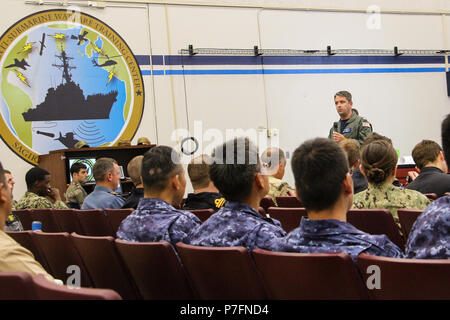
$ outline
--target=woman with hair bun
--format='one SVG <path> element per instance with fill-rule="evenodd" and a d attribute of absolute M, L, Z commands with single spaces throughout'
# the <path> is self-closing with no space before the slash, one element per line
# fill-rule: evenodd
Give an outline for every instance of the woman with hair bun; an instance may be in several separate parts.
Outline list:
<path fill-rule="evenodd" d="M 399 209 L 409 209 L 424 210 L 431 202 L 428 198 L 419 192 L 412 190 L 397 187 L 392 184 L 395 179 L 398 156 L 392 144 L 386 140 L 378 140 L 370 143 L 362 148 L 361 153 L 361 172 L 368 178 L 368 188 L 361 192 L 355 194 L 352 209 L 388 209 L 392 214 L 398 226 L 400 227 L 397 211 Z"/>

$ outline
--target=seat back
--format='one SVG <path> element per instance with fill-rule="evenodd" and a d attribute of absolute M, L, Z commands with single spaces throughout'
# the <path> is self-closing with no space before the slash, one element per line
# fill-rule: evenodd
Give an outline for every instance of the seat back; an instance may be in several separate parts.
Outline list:
<path fill-rule="evenodd" d="M 38 300 L 122 300 L 119 294 L 113 290 L 107 289 L 78 288 L 73 288 L 67 287 L 63 285 L 59 285 L 47 279 L 42 275 L 38 275 L 33 277 L 32 281 L 35 288 L 36 296 Z"/>
<path fill-rule="evenodd" d="M 31 230 L 31 226 L 33 219 L 32 221 L 31 210 L 29 209 L 25 209 L 21 210 L 13 210 L 14 214 L 18 217 L 25 231 L 26 230 Z"/>
<path fill-rule="evenodd" d="M 297 208 L 275 207 L 269 207 L 268 212 L 269 216 L 280 221 L 283 228 L 287 233 L 298 227 L 302 218 L 303 217 L 307 217 L 307 213 L 305 208 Z"/>
<path fill-rule="evenodd" d="M 18 243 L 22 246 L 30 251 L 33 255 L 36 261 L 38 261 L 48 273 L 51 273 L 51 270 L 46 260 L 41 248 L 37 245 L 32 237 L 33 232 L 29 230 L 24 231 L 16 231 L 18 232 L 7 231 L 6 233 Z"/>
<path fill-rule="evenodd" d="M 195 296 L 188 280 L 187 275 L 173 247 L 167 242 L 151 242 L 143 243 L 129 242 L 117 239 L 115 241 L 118 250 L 133 278 L 138 288 L 143 299 L 150 300 L 192 300 Z"/>
<path fill-rule="evenodd" d="M 95 209 L 93 210 L 75 210 L 75 213 L 80 223 L 82 231 L 83 231 L 83 235 L 90 236 L 115 236 L 115 235 L 109 222 L 104 211 L 100 209 Z"/>
<path fill-rule="evenodd" d="M 260 207 L 262 207 L 266 213 L 269 207 L 274 207 L 275 205 L 275 204 L 271 197 L 264 197 L 260 202 Z"/>
<path fill-rule="evenodd" d="M 74 232 L 78 233 L 82 233 L 82 231 L 80 223 L 75 213 L 75 210 L 71 209 L 53 209 L 52 212 L 54 219 L 58 224 L 61 231 L 64 232 L 70 233 Z"/>
<path fill-rule="evenodd" d="M 400 221 L 402 231 L 405 239 L 409 239 L 409 234 L 414 224 L 418 217 L 422 214 L 423 210 L 401 209 L 400 209 L 396 212 L 398 212 L 398 216 Z"/>
<path fill-rule="evenodd" d="M 262 277 L 269 294 L 269 299 L 283 300 L 330 299 L 367 299 L 367 295 L 360 275 L 349 255 L 345 253 L 319 253 L 313 254 L 273 252 L 255 248 L 252 253 L 256 266 Z"/>
<path fill-rule="evenodd" d="M 428 193 L 424 194 L 424 195 L 431 200 L 433 200 L 433 201 L 438 199 L 438 197 L 436 193 Z"/>
<path fill-rule="evenodd" d="M 388 209 L 352 209 L 347 214 L 347 222 L 351 224 L 360 230 L 370 234 L 377 235 L 385 234 L 389 239 L 401 249 L 403 250 L 405 245 L 404 239 L 400 233 L 397 224 L 396 224 L 392 215 Z"/>
<path fill-rule="evenodd" d="M 72 276 L 73 271 L 67 267 L 72 266 L 78 266 L 80 269 L 80 282 L 82 287 L 92 287 L 93 285 L 91 278 L 82 260 L 71 239 L 69 234 L 64 232 L 60 233 L 55 233 L 33 232 L 32 237 L 34 241 L 44 255 L 50 269 L 50 273 L 53 277 L 61 280 L 65 283 L 67 283 L 67 279 Z"/>
<path fill-rule="evenodd" d="M 94 284 L 95 288 L 106 288 L 111 289 L 119 293 L 123 299 L 138 299 L 139 295 L 136 287 L 118 252 L 114 242 L 114 238 L 109 236 L 100 237 L 86 236 L 78 235 L 72 232 L 71 237 L 87 268 Z"/>
<path fill-rule="evenodd" d="M 276 202 L 278 206 L 278 207 L 293 208 L 303 207 L 303 205 L 300 200 L 295 197 L 291 196 L 284 196 L 282 197 L 276 197 Z"/>
<path fill-rule="evenodd" d="M 194 210 L 187 210 L 189 211 L 198 217 L 202 222 L 206 221 L 209 217 L 215 213 L 216 212 L 212 209 L 198 209 Z"/>
<path fill-rule="evenodd" d="M 373 287 L 377 281 L 376 272 L 379 276 L 379 289 L 376 288 L 368 290 L 370 298 L 380 300 L 393 300 L 397 299 L 406 300 L 413 300 L 418 299 L 423 300 L 450 299 L 449 281 L 450 279 L 450 260 L 438 260 L 430 259 L 426 260 L 418 259 L 404 259 L 373 256 L 365 254 L 361 254 L 358 258 L 358 263 L 360 267 L 363 277 L 369 288 Z"/>
<path fill-rule="evenodd" d="M 32 276 L 26 272 L 0 272 L 0 300 L 31 300 L 36 299 L 36 296 L 32 280 Z"/>
<path fill-rule="evenodd" d="M 105 209 L 104 211 L 111 227 L 113 235 L 114 238 L 121 223 L 127 216 L 131 214 L 134 210 L 133 208 L 126 208 L 124 209 Z"/>
<path fill-rule="evenodd" d="M 176 244 L 178 253 L 200 299 L 207 300 L 258 300 L 267 298 L 261 279 L 258 274 L 250 255 L 246 248 L 242 247 L 204 247 L 188 245 L 180 242 Z"/>
<path fill-rule="evenodd" d="M 42 231 L 50 233 L 61 232 L 61 230 L 52 213 L 53 209 L 32 209 L 31 212 L 32 221 L 40 221 L 42 224 Z"/>

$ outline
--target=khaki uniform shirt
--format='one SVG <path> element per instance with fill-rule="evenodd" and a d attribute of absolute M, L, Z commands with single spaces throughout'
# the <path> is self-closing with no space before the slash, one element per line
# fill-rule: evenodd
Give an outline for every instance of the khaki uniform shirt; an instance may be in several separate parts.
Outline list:
<path fill-rule="evenodd" d="M 27 209 L 45 209 L 49 208 L 62 209 L 66 209 L 68 208 L 65 203 L 61 201 L 56 201 L 54 204 L 44 197 L 38 196 L 37 194 L 27 191 L 24 195 L 18 202 L 15 207 L 16 210 Z"/>
<path fill-rule="evenodd" d="M 352 116 L 348 120 L 344 128 L 341 128 L 341 121 L 336 121 L 337 127 L 336 129 L 334 125 L 330 130 L 328 138 L 332 139 L 333 135 L 335 131 L 342 134 L 345 138 L 350 139 L 354 139 L 358 141 L 360 145 L 361 145 L 368 135 L 372 134 L 372 125 L 364 118 L 358 115 L 354 112 L 352 112 Z"/>
<path fill-rule="evenodd" d="M 400 226 L 397 210 L 400 209 L 407 209 L 424 210 L 432 201 L 419 192 L 402 188 L 396 187 L 391 184 L 370 185 L 370 183 L 367 189 L 354 195 L 354 200 L 352 209 L 389 209 L 397 225 Z"/>
<path fill-rule="evenodd" d="M 52 276 L 46 272 L 40 263 L 35 260 L 33 254 L 27 249 L 19 245 L 15 240 L 10 237 L 2 230 L 0 230 L 0 272 L 27 272 L 34 276 L 38 274 L 43 274 L 50 280 L 54 280 Z"/>
<path fill-rule="evenodd" d="M 289 196 L 295 196 L 295 190 L 291 187 L 290 187 L 288 183 L 276 178 L 272 176 L 269 176 L 269 191 L 267 195 L 271 197 L 275 204 L 276 204 L 276 197 Z"/>
<path fill-rule="evenodd" d="M 67 202 L 74 203 L 78 203 L 81 207 L 83 203 L 85 198 L 87 197 L 87 193 L 80 183 L 72 181 L 66 191 L 65 196 Z"/>

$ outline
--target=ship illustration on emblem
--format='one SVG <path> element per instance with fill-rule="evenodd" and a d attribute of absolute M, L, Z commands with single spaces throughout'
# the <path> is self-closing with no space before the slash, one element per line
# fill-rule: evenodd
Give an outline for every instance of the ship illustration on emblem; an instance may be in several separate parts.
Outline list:
<path fill-rule="evenodd" d="M 55 56 L 61 60 L 62 65 L 53 64 L 53 66 L 63 70 L 62 79 L 62 83 L 55 88 L 52 87 L 48 89 L 44 102 L 40 103 L 35 109 L 31 108 L 27 111 L 22 113 L 23 117 L 25 121 L 40 121 L 63 120 L 107 119 L 109 118 L 110 111 L 114 103 L 117 100 L 118 90 L 113 90 L 107 94 L 100 94 L 90 95 L 85 98 L 83 91 L 78 84 L 73 81 L 69 70 L 77 68 L 69 65 L 69 60 L 73 58 L 68 56 L 63 49 L 60 55 Z"/>

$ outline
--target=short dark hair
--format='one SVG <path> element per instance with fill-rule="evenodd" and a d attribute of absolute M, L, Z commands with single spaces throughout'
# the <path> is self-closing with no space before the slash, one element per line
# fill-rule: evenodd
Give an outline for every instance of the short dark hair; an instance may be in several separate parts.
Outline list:
<path fill-rule="evenodd" d="M 45 180 L 45 176 L 49 175 L 50 173 L 46 170 L 39 167 L 33 167 L 26 173 L 25 178 L 27 186 L 29 190 L 35 183 L 36 182 Z"/>
<path fill-rule="evenodd" d="M 8 171 L 10 175 L 11 173 L 9 171 L 4 169 L 1 162 L 0 163 L 0 183 L 2 183 L 4 188 L 5 186 L 6 188 L 7 179 L 6 181 L 5 173 L 8 173 L 5 171 Z"/>
<path fill-rule="evenodd" d="M 361 163 L 365 174 L 369 183 L 380 184 L 384 182 L 391 174 L 395 169 L 397 164 L 398 156 L 392 144 L 385 140 L 377 140 L 363 147 L 361 151 Z"/>
<path fill-rule="evenodd" d="M 170 178 L 176 174 L 180 173 L 183 169 L 180 163 L 179 155 L 175 151 L 175 150 L 168 146 L 161 145 L 152 148 L 145 153 L 142 162 L 142 169 L 141 174 L 144 186 L 144 189 L 155 191 L 161 191 L 166 188 Z"/>
<path fill-rule="evenodd" d="M 416 165 L 420 170 L 426 165 L 431 162 L 434 162 L 437 158 L 442 149 L 439 144 L 431 140 L 423 140 L 417 144 L 412 151 L 412 156 L 414 161 Z"/>
<path fill-rule="evenodd" d="M 349 167 L 352 167 L 360 158 L 360 146 L 358 141 L 354 139 L 345 139 L 339 142 L 339 146 L 343 149 L 347 156 L 348 160 Z"/>
<path fill-rule="evenodd" d="M 350 92 L 346 91 L 340 91 L 335 94 L 334 98 L 336 98 L 336 96 L 344 97 L 346 98 L 348 102 L 352 102 L 352 96 Z"/>
<path fill-rule="evenodd" d="M 134 185 L 139 185 L 141 182 L 140 178 L 142 170 L 142 160 L 144 156 L 143 155 L 139 155 L 130 160 L 130 161 L 127 166 L 127 171 Z"/>
<path fill-rule="evenodd" d="M 257 147 L 246 137 L 239 137 L 228 141 L 215 148 L 212 155 L 213 161 L 210 167 L 210 177 L 216 187 L 227 200 L 241 202 L 247 199 L 251 193 L 255 175 L 261 170 Z"/>
<path fill-rule="evenodd" d="M 114 164 L 117 164 L 117 161 L 111 158 L 104 157 L 96 160 L 92 170 L 94 178 L 97 181 L 101 181 L 105 180 L 105 178 L 106 174 L 110 172 L 114 172 Z"/>
<path fill-rule="evenodd" d="M 70 171 L 71 176 L 73 176 L 74 173 L 79 173 L 81 169 L 87 169 L 87 166 L 84 164 L 80 162 L 77 162 L 75 163 L 71 166 Z"/>
<path fill-rule="evenodd" d="M 194 190 L 208 187 L 211 180 L 210 179 L 209 170 L 209 166 L 212 161 L 211 157 L 207 155 L 203 154 L 191 160 L 187 168 L 188 174 L 192 185 Z"/>
<path fill-rule="evenodd" d="M 443 121 L 441 126 L 442 146 L 447 164 L 450 166 L 450 115 L 449 113 Z"/>
<path fill-rule="evenodd" d="M 306 209 L 317 211 L 323 210 L 332 207 L 338 200 L 342 191 L 342 184 L 349 170 L 348 161 L 344 152 L 337 143 L 332 140 L 324 138 L 316 138 L 305 142 L 294 151 L 291 163 L 299 198 L 304 205 Z"/>

